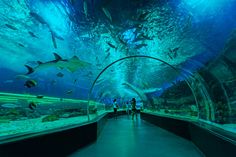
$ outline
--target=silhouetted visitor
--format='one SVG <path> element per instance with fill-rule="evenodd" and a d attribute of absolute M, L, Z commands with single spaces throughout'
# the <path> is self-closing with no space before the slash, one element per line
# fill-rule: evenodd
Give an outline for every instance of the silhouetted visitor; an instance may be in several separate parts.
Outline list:
<path fill-rule="evenodd" d="M 126 111 L 128 116 L 129 116 L 130 108 L 128 100 L 126 103 Z"/>
<path fill-rule="evenodd" d="M 132 116 L 132 121 L 134 118 L 134 114 L 136 117 L 137 120 L 137 116 L 136 103 L 136 99 L 134 98 L 132 98 L 131 102 Z"/>
<path fill-rule="evenodd" d="M 116 100 L 115 98 L 113 101 L 114 117 L 117 119 L 117 110 L 118 106 Z"/>

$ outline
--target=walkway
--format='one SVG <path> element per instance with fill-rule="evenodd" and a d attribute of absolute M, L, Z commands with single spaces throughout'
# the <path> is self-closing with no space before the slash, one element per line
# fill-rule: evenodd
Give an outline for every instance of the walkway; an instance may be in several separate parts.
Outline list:
<path fill-rule="evenodd" d="M 140 119 L 132 121 L 131 119 L 126 116 L 121 116 L 116 119 L 109 119 L 97 141 L 94 143 L 86 147 L 79 150 L 69 157 L 191 157 L 198 157 L 202 156 L 195 146 L 189 141 L 177 136 L 158 127 Z"/>

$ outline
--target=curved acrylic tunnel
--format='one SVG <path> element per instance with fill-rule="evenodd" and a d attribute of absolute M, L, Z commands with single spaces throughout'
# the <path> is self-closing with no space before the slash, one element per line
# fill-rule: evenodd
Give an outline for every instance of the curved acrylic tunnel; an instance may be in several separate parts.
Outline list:
<path fill-rule="evenodd" d="M 133 98 L 137 98 L 137 107 L 142 113 L 205 124 L 216 127 L 234 136 L 236 132 L 236 28 L 235 14 L 236 0 L 210 0 L 206 1 L 193 0 L 97 0 L 0 0 L 0 139 L 31 133 L 39 133 L 47 130 L 91 122 L 113 111 L 113 99 L 118 99 L 119 111 L 124 111 L 131 106 L 125 104 Z"/>
<path fill-rule="evenodd" d="M 151 112 L 160 111 L 163 113 L 171 113 L 179 115 L 188 116 L 195 118 L 198 117 L 198 104 L 197 99 L 190 83 L 188 77 L 192 78 L 192 73 L 187 73 L 179 68 L 177 68 L 164 61 L 157 58 L 152 57 L 148 56 L 136 55 L 138 56 L 129 56 L 118 60 L 110 64 L 103 69 L 96 78 L 90 90 L 89 96 L 88 100 L 94 100 L 102 104 L 106 104 L 106 108 L 113 109 L 112 102 L 111 98 L 118 99 L 121 108 L 127 108 L 126 103 L 129 102 L 133 98 L 137 97 L 139 103 L 138 107 L 146 110 L 150 110 Z M 171 91 L 171 87 L 176 87 L 178 90 Z M 98 112 L 100 107 L 97 106 Z M 168 89 L 170 89 L 170 93 L 168 93 Z M 115 82 L 116 81 L 118 77 L 119 81 Z M 169 111 L 167 108 L 174 111 Z M 103 108 L 100 110 L 104 110 Z M 191 107 L 193 111 L 191 111 Z"/>
<path fill-rule="evenodd" d="M 228 97 L 224 87 L 219 84 L 216 90 L 222 94 L 221 96 L 212 94 L 208 89 L 207 80 L 204 80 L 202 76 L 197 72 L 190 72 L 185 69 L 177 68 L 160 59 L 148 56 L 131 56 L 122 58 L 110 64 L 101 71 L 94 81 L 90 91 L 88 100 L 94 100 L 101 103 L 101 105 L 96 107 L 98 111 L 111 110 L 113 109 L 112 102 L 113 99 L 118 99 L 121 108 L 127 108 L 126 103 L 131 101 L 130 100 L 136 96 L 141 106 L 137 107 L 145 111 L 156 112 L 162 114 L 168 114 L 177 116 L 188 117 L 195 119 L 198 118 L 212 121 L 216 121 L 217 117 L 215 117 L 216 106 L 214 105 L 213 101 L 220 101 L 226 105 L 227 111 L 224 111 L 229 115 L 231 106 L 228 103 Z M 147 73 L 143 73 L 144 69 L 149 69 Z M 120 81 L 115 82 L 116 77 L 118 77 Z M 135 66 L 135 70 L 129 69 Z M 200 64 L 198 63 L 188 63 L 191 64 Z M 141 62 L 143 66 L 139 66 Z M 118 70 L 118 74 L 114 72 Z M 139 77 L 132 77 L 137 76 L 137 72 Z M 132 66 L 126 66 L 132 64 Z M 169 75 L 170 72 L 173 75 Z M 223 117 L 226 119 L 229 117 Z"/>

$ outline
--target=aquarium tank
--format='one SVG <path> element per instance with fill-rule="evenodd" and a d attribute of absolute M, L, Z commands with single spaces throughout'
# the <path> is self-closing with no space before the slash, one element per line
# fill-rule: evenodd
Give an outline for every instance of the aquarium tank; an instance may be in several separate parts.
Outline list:
<path fill-rule="evenodd" d="M 113 111 L 112 103 L 113 99 L 117 99 L 119 111 L 127 109 L 125 104 L 135 97 L 138 103 L 137 108 L 142 112 L 206 124 L 217 127 L 232 134 L 236 134 L 236 4 L 236 0 L 0 0 L 0 139 L 28 134 L 32 134 L 54 129 L 83 124 L 95 120 L 103 115 Z"/>

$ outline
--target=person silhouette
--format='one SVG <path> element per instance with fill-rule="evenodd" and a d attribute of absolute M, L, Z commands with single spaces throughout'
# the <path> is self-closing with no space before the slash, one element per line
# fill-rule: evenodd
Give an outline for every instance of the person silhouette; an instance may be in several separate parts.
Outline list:
<path fill-rule="evenodd" d="M 116 120 L 117 118 L 117 110 L 118 106 L 115 98 L 113 101 L 113 102 L 114 116 Z"/>
<path fill-rule="evenodd" d="M 137 120 L 137 114 L 136 103 L 136 99 L 134 98 L 132 98 L 131 102 L 132 116 L 132 121 L 134 118 L 134 114 L 136 117 Z"/>

